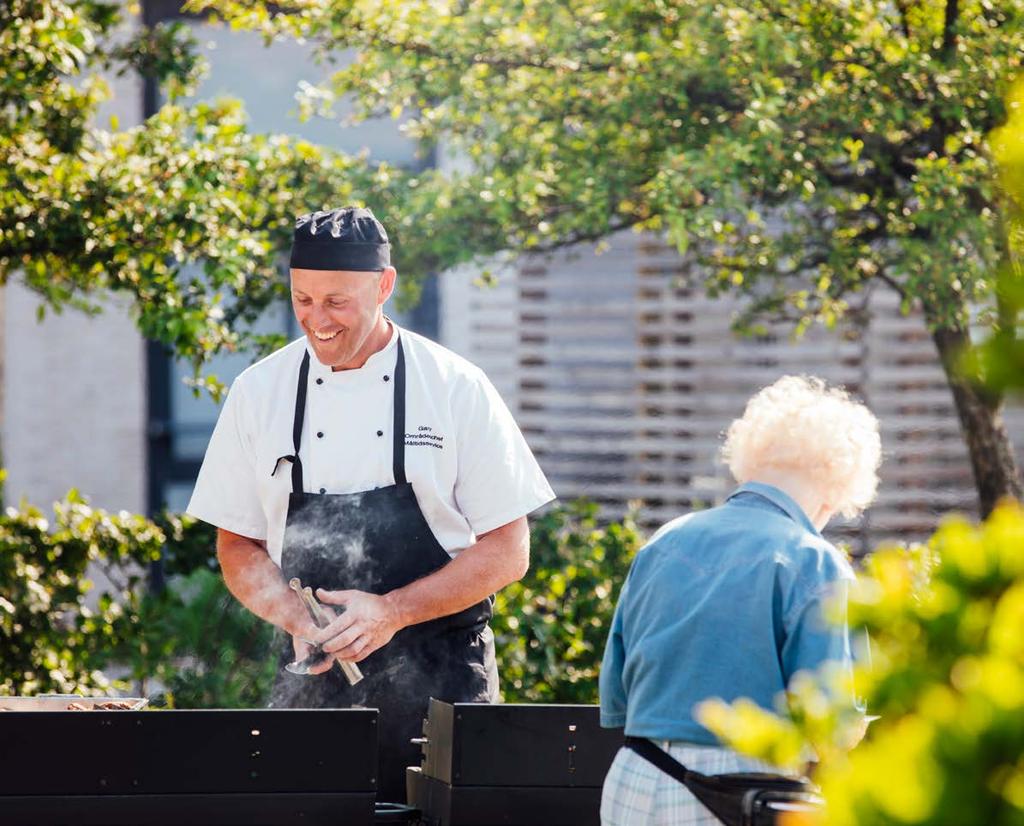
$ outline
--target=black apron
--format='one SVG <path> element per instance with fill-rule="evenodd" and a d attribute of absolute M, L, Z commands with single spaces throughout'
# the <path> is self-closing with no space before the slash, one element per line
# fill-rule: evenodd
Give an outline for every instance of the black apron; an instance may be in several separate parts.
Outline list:
<path fill-rule="evenodd" d="M 405 801 L 405 767 L 420 763 L 420 748 L 409 741 L 420 735 L 430 696 L 451 702 L 497 702 L 498 684 L 492 632 L 487 624 L 493 611 L 490 597 L 458 613 L 401 629 L 389 643 L 359 663 L 365 679 L 351 687 L 336 665 L 324 674 L 313 676 L 292 675 L 282 668 L 295 657 L 290 638 L 281 657 L 282 666 L 272 691 L 271 706 L 281 708 L 370 707 L 379 709 L 379 762 L 377 784 L 378 801 L 401 802 Z M 298 576 L 304 585 L 331 590 L 352 589 L 382 595 L 431 574 L 450 562 L 450 557 L 435 538 L 420 509 L 412 487 L 405 476 L 405 366 L 402 342 L 398 337 L 394 384 L 394 432 L 393 459 L 394 485 L 352 494 L 304 493 L 299 450 L 305 410 L 310 357 L 307 350 L 300 366 L 293 430 L 294 456 L 285 457 L 292 461 L 292 485 L 280 563 L 285 580 Z"/>

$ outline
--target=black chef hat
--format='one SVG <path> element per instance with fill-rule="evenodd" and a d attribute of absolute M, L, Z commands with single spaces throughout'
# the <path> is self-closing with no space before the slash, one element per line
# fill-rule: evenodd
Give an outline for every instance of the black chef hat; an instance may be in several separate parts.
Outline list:
<path fill-rule="evenodd" d="M 390 266 L 390 246 L 387 233 L 370 209 L 357 207 L 344 207 L 337 209 L 319 211 L 301 216 L 296 220 L 290 262 L 290 268 L 317 270 L 379 271 Z"/>

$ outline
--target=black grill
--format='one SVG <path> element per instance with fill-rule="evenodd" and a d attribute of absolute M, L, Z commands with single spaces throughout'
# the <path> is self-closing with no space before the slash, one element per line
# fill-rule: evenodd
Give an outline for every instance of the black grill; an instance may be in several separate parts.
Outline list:
<path fill-rule="evenodd" d="M 374 817 L 377 753 L 377 710 L 346 709 L 342 710 L 252 710 L 0 712 L 0 823 L 30 826 L 125 824 L 157 826 L 190 822 L 208 824 L 304 824 L 371 824 Z"/>
<path fill-rule="evenodd" d="M 490 826 L 498 824 L 530 824 L 534 826 L 598 826 L 602 782 L 618 749 L 623 744 L 623 731 L 600 728 L 598 706 L 566 705 L 499 705 L 449 704 L 432 699 L 424 726 L 423 768 L 407 770 L 408 802 L 420 810 L 427 826 Z"/>

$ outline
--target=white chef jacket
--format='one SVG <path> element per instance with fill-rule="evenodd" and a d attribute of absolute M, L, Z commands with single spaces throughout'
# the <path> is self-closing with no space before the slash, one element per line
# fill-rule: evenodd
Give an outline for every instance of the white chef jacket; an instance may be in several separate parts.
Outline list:
<path fill-rule="evenodd" d="M 394 370 L 397 356 L 395 324 L 388 344 L 360 368 L 334 372 L 318 360 L 303 336 L 245 370 L 232 384 L 209 444 L 187 512 L 198 519 L 243 536 L 265 540 L 270 557 L 279 565 L 292 480 L 291 465 L 285 460 L 274 473 L 278 458 L 294 453 L 292 435 L 299 367 L 304 353 L 310 352 L 309 382 L 300 452 L 305 493 L 348 494 L 394 484 L 393 461 Z M 452 556 L 475 542 L 477 536 L 515 520 L 554 499 L 554 494 L 505 403 L 480 369 L 440 345 L 404 329 L 401 333 L 406 365 L 406 473 L 421 510 L 438 543 Z"/>

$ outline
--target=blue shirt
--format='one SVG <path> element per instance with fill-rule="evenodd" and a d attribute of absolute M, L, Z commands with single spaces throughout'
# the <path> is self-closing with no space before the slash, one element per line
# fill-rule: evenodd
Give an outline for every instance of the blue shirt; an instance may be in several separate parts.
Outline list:
<path fill-rule="evenodd" d="M 825 623 L 821 607 L 836 593 L 843 601 L 854 572 L 843 555 L 818 532 L 796 502 L 776 487 L 752 482 L 738 488 L 722 506 L 685 516 L 666 524 L 636 556 L 617 604 L 600 674 L 601 725 L 625 728 L 626 735 L 718 746 L 717 738 L 692 718 L 695 705 L 714 696 L 730 702 L 745 696 L 768 710 L 797 671 L 817 669 L 826 659 L 852 666 L 848 628 Z"/>

